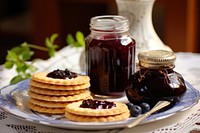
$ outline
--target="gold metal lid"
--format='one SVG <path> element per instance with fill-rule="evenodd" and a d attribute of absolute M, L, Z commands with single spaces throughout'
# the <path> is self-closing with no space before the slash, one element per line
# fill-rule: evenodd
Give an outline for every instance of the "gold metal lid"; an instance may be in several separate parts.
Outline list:
<path fill-rule="evenodd" d="M 138 54 L 139 64 L 140 66 L 148 68 L 155 68 L 170 67 L 174 67 L 174 61 L 176 60 L 176 56 L 173 52 L 164 50 L 151 50 L 147 51 L 141 52 Z"/>

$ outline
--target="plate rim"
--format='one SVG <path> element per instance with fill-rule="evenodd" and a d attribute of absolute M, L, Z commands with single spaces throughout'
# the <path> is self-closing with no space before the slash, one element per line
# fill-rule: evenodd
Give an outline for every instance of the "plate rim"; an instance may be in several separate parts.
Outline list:
<path fill-rule="evenodd" d="M 104 122 L 98 123 L 92 123 L 93 126 L 91 126 L 91 123 L 85 122 L 75 122 L 67 120 L 65 122 L 61 121 L 61 123 L 54 123 L 58 121 L 55 121 L 54 119 L 53 123 L 47 121 L 51 120 L 49 119 L 45 119 L 42 117 L 37 116 L 37 119 L 35 113 L 34 115 L 34 119 L 32 115 L 31 114 L 31 118 L 23 117 L 14 113 L 1 104 L 2 100 L 2 90 L 7 88 L 8 87 L 13 87 L 12 91 L 16 90 L 19 85 L 25 82 L 29 82 L 30 80 L 31 79 L 27 79 L 13 85 L 8 85 L 0 89 L 0 108 L 11 115 L 17 118 L 22 120 L 40 124 L 49 126 L 62 128 L 71 129 L 77 129 L 77 125 L 78 127 L 78 129 L 85 130 L 95 130 L 104 129 L 123 128 L 127 124 L 134 120 L 136 118 L 129 118 L 125 120 L 121 121 L 113 122 L 106 122 L 106 125 Z M 159 120 L 164 119 L 171 116 L 189 109 L 191 108 L 199 102 L 200 96 L 200 92 L 192 86 L 189 82 L 185 81 L 187 87 L 191 89 L 196 96 L 196 98 L 192 104 L 188 106 L 187 107 L 173 113 L 170 113 L 164 116 L 160 117 L 159 117 L 156 119 L 151 119 L 151 117 L 152 115 L 140 123 L 140 124 L 144 124 Z M 16 106 L 14 106 L 18 111 L 23 113 L 27 115 L 27 116 L 29 115 L 25 112 L 24 112 Z M 114 124 L 109 124 L 111 123 L 116 123 Z M 156 115 L 155 113 L 154 117 Z M 173 106 L 172 108 L 174 108 Z M 33 112 L 32 110 L 31 112 Z M 159 112 L 158 114 L 160 114 Z M 11 91 L 10 92 L 11 94 Z"/>

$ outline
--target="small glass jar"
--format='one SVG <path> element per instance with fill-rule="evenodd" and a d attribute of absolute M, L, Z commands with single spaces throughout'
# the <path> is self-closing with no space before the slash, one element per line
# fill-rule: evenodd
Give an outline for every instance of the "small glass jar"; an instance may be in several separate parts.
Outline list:
<path fill-rule="evenodd" d="M 140 70 L 139 70 L 135 73 L 133 75 L 131 79 L 132 85 L 127 88 L 126 90 L 126 94 L 129 101 L 135 104 L 139 104 L 143 102 L 149 103 L 153 107 L 158 101 L 162 100 L 166 100 L 171 101 L 171 105 L 173 105 L 177 103 L 182 95 L 186 90 L 186 88 L 185 83 L 183 78 L 180 74 L 173 70 L 175 66 L 174 64 L 176 57 L 174 53 L 170 51 L 160 50 L 151 50 L 147 51 L 138 53 L 139 65 Z"/>
<path fill-rule="evenodd" d="M 128 81 L 131 76 L 135 71 L 135 40 L 130 37 L 128 32 L 129 30 L 129 22 L 127 18 L 122 16 L 114 15 L 107 15 L 105 16 L 99 16 L 91 18 L 90 26 L 91 34 L 86 37 L 86 72 L 89 77 L 90 75 L 90 84 L 91 82 L 90 90 L 94 96 L 99 97 L 121 97 L 125 95 L 125 89 L 129 85 Z"/>

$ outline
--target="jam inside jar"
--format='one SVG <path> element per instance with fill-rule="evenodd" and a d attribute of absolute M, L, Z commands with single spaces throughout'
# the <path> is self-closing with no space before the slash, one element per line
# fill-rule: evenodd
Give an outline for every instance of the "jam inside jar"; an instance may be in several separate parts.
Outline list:
<path fill-rule="evenodd" d="M 90 90 L 94 96 L 99 97 L 121 97 L 125 95 L 125 89 L 129 84 L 129 80 L 131 76 L 135 70 L 135 41 L 128 35 L 129 25 L 128 19 L 121 16 L 98 16 L 100 17 L 95 17 L 91 19 L 91 33 L 86 39 L 86 71 L 90 78 L 90 84 L 91 82 Z"/>
<path fill-rule="evenodd" d="M 135 104 L 139 104 L 143 102 L 149 103 L 152 108 L 158 101 L 162 100 L 166 100 L 171 102 L 170 107 L 176 104 L 180 99 L 186 90 L 186 88 L 185 83 L 183 78 L 180 74 L 173 70 L 175 66 L 174 65 L 175 58 L 176 58 L 173 52 L 166 51 L 160 50 L 152 50 L 148 51 L 139 53 L 138 57 L 139 59 L 139 64 L 140 70 L 133 74 L 131 80 L 132 83 L 131 86 L 127 87 L 126 92 L 127 97 L 129 101 Z"/>

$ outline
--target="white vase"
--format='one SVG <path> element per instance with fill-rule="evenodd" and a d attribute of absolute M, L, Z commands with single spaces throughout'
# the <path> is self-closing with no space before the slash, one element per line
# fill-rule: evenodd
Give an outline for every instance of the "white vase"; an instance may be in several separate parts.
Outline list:
<path fill-rule="evenodd" d="M 117 5 L 118 9 L 118 14 L 124 16 L 128 17 L 128 18 L 130 22 L 130 33 L 132 37 L 136 40 L 136 54 L 137 56 L 139 52 L 146 50 L 152 50 L 159 49 L 172 51 L 171 49 L 162 42 L 156 33 L 153 26 L 152 19 L 152 11 L 155 0 L 116 0 Z"/>

